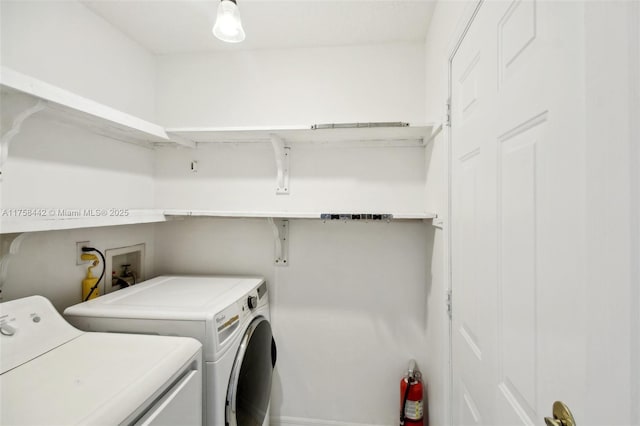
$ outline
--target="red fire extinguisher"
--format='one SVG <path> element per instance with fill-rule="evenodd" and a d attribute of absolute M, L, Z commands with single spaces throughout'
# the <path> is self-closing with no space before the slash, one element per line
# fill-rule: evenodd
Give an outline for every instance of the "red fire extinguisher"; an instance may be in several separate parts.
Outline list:
<path fill-rule="evenodd" d="M 402 378 L 400 384 L 400 399 L 401 404 L 400 411 L 400 426 L 423 426 L 424 411 L 423 398 L 423 383 L 421 379 L 421 373 L 417 370 L 415 361 L 411 359 L 407 375 Z"/>

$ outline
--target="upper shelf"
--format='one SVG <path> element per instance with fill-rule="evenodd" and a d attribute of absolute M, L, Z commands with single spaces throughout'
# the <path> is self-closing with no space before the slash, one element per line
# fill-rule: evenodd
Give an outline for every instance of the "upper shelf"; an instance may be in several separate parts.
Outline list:
<path fill-rule="evenodd" d="M 160 126 L 96 102 L 32 77 L 20 73 L 5 67 L 0 67 L 0 88 L 3 99 L 3 111 L 10 95 L 32 101 L 32 106 L 39 102 L 43 103 L 45 111 L 61 119 L 90 129 L 94 132 L 118 140 L 141 145 L 150 146 L 160 143 L 171 143 L 193 147 L 196 145 L 189 141 L 185 141 L 179 138 L 170 139 L 164 128 Z"/>
<path fill-rule="evenodd" d="M 164 128 L 160 126 L 78 95 L 74 93 L 5 67 L 0 67 L 0 90 L 3 100 L 3 118 L 19 118 L 24 109 L 32 111 L 26 117 L 34 113 L 52 114 L 57 119 L 87 128 L 93 132 L 120 141 L 151 147 L 170 144 L 194 148 L 199 143 L 250 142 L 269 142 L 274 135 L 289 143 L 356 143 L 360 146 L 378 145 L 387 146 L 421 146 L 426 144 L 434 133 L 434 124 L 425 124 L 399 127 L 387 126 L 312 129 L 310 125 L 261 126 L 251 127 L 198 127 Z M 12 104 L 18 104 L 23 110 L 12 108 Z M 13 117 L 6 116 L 13 113 Z"/>
<path fill-rule="evenodd" d="M 286 126 L 229 127 L 215 127 L 167 128 L 167 133 L 172 136 L 176 136 L 200 143 L 249 142 L 270 142 L 272 135 L 276 135 L 288 143 L 319 143 L 352 142 L 359 143 L 366 142 L 393 146 L 404 145 L 423 145 L 431 136 L 434 126 L 430 124 L 425 125 L 398 127 L 366 127 L 313 129 L 309 126 L 302 125 Z"/>

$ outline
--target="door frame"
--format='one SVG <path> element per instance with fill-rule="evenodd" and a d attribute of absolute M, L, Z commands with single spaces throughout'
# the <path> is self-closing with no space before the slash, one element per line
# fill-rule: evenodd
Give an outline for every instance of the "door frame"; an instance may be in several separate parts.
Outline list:
<path fill-rule="evenodd" d="M 467 33 L 485 0 L 474 0 L 469 2 L 458 22 L 448 49 L 447 70 L 448 83 L 446 105 L 446 126 L 442 126 L 446 132 L 445 139 L 447 143 L 447 214 L 446 249 L 446 291 L 450 298 L 451 308 L 455 310 L 452 289 L 452 273 L 453 269 L 452 250 L 452 177 L 452 167 L 453 163 L 452 152 L 451 112 L 453 85 L 452 70 L 453 60 Z M 447 403 L 445 410 L 445 423 L 452 426 L 453 412 L 453 338 L 452 319 L 453 311 L 446 322 L 447 326 L 446 335 L 448 336 L 447 353 L 445 359 L 448 359 L 447 377 L 445 381 L 446 387 L 445 391 L 447 395 L 446 399 Z"/>
<path fill-rule="evenodd" d="M 635 281 L 635 286 L 632 287 L 631 310 L 633 314 L 631 327 L 632 335 L 632 370 L 636 378 L 632 383 L 632 406 L 636 407 L 632 415 L 632 419 L 635 423 L 640 424 L 640 141 L 640 123 L 636 120 L 631 119 L 630 139 L 631 185 L 631 215 L 632 221 L 631 228 L 633 233 L 632 240 L 631 254 L 636 263 L 632 265 L 631 279 Z M 640 76 L 640 3 L 632 2 L 629 16 L 630 26 L 630 55 L 631 75 Z M 640 116 L 640 77 L 630 80 L 629 114 L 631 118 Z"/>

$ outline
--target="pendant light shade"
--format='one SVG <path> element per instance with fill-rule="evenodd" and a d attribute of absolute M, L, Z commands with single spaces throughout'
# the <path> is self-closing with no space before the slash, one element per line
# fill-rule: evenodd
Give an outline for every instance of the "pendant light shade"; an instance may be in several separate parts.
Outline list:
<path fill-rule="evenodd" d="M 218 7 L 216 21 L 213 30 L 213 34 L 219 39 L 223 41 L 233 43 L 242 42 L 245 38 L 245 33 L 242 26 L 239 9 L 235 0 L 221 0 Z"/>

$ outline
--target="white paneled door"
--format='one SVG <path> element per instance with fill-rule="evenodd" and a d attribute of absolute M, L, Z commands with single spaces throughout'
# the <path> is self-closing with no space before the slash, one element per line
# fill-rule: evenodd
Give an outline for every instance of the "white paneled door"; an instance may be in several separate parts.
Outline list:
<path fill-rule="evenodd" d="M 481 4 L 451 62 L 452 281 L 453 307 L 452 324 L 453 388 L 452 412 L 454 425 L 541 425 L 550 414 L 553 401 L 562 400 L 572 410 L 580 426 L 594 423 L 588 420 L 587 394 L 589 323 L 586 262 L 588 248 L 586 167 L 587 163 L 585 81 L 585 4 L 578 2 L 517 0 L 513 1 L 486 1 Z M 630 412 L 612 415 L 613 425 L 629 419 Z"/>

